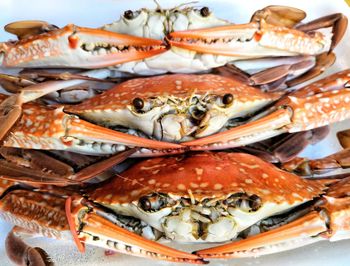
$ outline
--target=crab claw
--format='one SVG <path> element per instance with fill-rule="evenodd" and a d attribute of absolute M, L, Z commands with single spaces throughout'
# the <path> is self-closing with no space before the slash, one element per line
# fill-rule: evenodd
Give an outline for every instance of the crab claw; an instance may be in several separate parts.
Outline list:
<path fill-rule="evenodd" d="M 155 149 L 173 149 L 182 148 L 182 145 L 152 140 L 130 135 L 90 123 L 68 114 L 63 111 L 63 106 L 53 107 L 44 106 L 33 103 L 28 103 L 23 106 L 23 114 L 7 138 L 4 139 L 3 146 L 30 149 L 41 149 L 48 150 L 53 149 L 70 151 L 88 154 L 111 154 L 123 150 L 127 147 L 139 147 Z M 7 133 L 8 126 L 3 125 L 0 129 L 4 129 Z M 6 99 L 6 96 L 0 94 L 0 100 Z"/>
<path fill-rule="evenodd" d="M 262 19 L 260 22 L 253 22 L 246 24 L 222 26 L 218 27 L 203 29 L 174 32 L 169 34 L 168 39 L 171 46 L 182 48 L 195 51 L 202 53 L 206 53 L 244 58 L 274 56 L 288 56 L 301 54 L 306 55 L 316 55 L 329 50 L 331 41 L 331 37 L 316 31 L 312 36 L 302 31 L 285 27 L 269 24 Z"/>
<path fill-rule="evenodd" d="M 305 216 L 299 217 L 295 220 L 291 222 L 266 232 L 235 242 L 214 248 L 197 251 L 194 253 L 204 258 L 227 258 L 250 257 L 275 253 L 300 247 L 324 240 L 336 241 L 350 238 L 350 228 L 349 224 L 350 214 L 350 198 L 348 193 L 350 186 L 350 176 L 332 185 L 325 196 L 315 203 L 315 207 L 309 212 Z"/>
<path fill-rule="evenodd" d="M 203 138 L 187 142 L 181 144 L 185 146 L 190 146 L 194 150 L 230 148 L 244 145 L 270 138 L 283 133 L 293 133 L 312 129 L 324 126 L 350 118 L 350 89 L 345 87 L 350 79 L 350 70 L 346 70 L 341 72 L 334 74 L 329 77 L 314 83 L 299 90 L 282 99 L 271 109 L 267 111 L 267 115 L 263 116 L 260 114 L 255 120 L 223 132 Z"/>
<path fill-rule="evenodd" d="M 101 68 L 115 65 L 126 62 L 139 60 L 153 56 L 163 52 L 167 49 L 162 43 L 162 41 L 120 34 L 98 29 L 84 28 L 70 24 L 61 29 L 53 30 L 49 32 L 29 37 L 16 42 L 0 43 L 0 62 L 3 67 L 58 67 L 81 68 Z"/>
<path fill-rule="evenodd" d="M 92 206 L 88 205 L 91 204 L 82 198 L 73 199 L 69 197 L 66 202 L 66 213 L 68 222 L 75 241 L 81 251 L 84 251 L 84 247 L 81 242 L 105 248 L 114 251 L 136 256 L 174 262 L 178 262 L 198 264 L 205 264 L 208 263 L 198 256 L 177 250 L 149 240 L 120 227 L 109 221 L 106 214 L 104 214 L 102 210 L 91 210 Z"/>

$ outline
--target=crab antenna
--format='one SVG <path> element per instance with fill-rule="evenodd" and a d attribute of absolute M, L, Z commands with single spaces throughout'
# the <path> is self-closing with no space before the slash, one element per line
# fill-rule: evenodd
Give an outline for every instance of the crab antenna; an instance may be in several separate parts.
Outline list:
<path fill-rule="evenodd" d="M 182 3 L 178 5 L 173 8 L 172 9 L 172 10 L 176 10 L 180 8 L 181 7 L 185 6 L 199 3 L 199 1 L 190 1 L 192 2 Z"/>
<path fill-rule="evenodd" d="M 160 4 L 157 0 L 153 0 L 154 4 L 155 3 L 157 7 L 157 9 L 162 10 L 162 8 Z"/>

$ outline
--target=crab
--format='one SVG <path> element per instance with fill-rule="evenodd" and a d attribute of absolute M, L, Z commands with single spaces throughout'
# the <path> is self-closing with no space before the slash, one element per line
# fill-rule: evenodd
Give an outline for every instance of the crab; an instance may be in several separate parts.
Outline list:
<path fill-rule="evenodd" d="M 67 132 L 52 137 L 50 145 L 46 145 L 48 131 L 43 132 L 44 126 L 49 127 L 50 123 L 37 120 L 42 116 L 29 117 L 25 115 L 21 117 L 21 122 L 4 141 L 4 146 L 9 147 L 43 149 L 63 149 L 86 153 L 106 154 L 118 151 L 110 145 L 102 149 L 101 143 L 111 141 L 112 136 L 118 136 L 118 141 L 122 144 L 130 137 L 128 145 L 179 153 L 187 150 L 206 150 L 231 148 L 249 144 L 282 134 L 309 130 L 347 119 L 350 113 L 347 107 L 350 97 L 350 91 L 346 86 L 349 79 L 349 70 L 344 70 L 284 96 L 283 93 L 262 92 L 257 89 L 232 79 L 218 75 L 208 74 L 195 75 L 187 74 L 176 74 L 128 80 L 103 93 L 76 105 L 45 107 L 29 102 L 25 106 L 41 108 L 40 114 L 52 112 L 66 121 L 63 117 L 70 117 L 72 121 L 88 125 L 84 119 L 95 124 L 89 124 L 91 135 L 95 129 L 101 132 L 112 132 L 98 141 L 98 145 L 90 147 L 93 140 L 78 141 L 77 137 L 67 139 Z M 28 102 L 38 97 L 61 88 L 61 81 L 50 81 L 51 86 L 37 84 L 24 88 L 21 93 L 10 96 L 7 100 L 2 102 L 3 128 L 0 132 L 2 136 L 6 136 L 21 115 L 21 103 Z M 53 140 L 64 136 L 71 146 Z M 32 134 L 37 136 L 36 143 L 22 141 L 26 139 L 32 141 Z M 146 154 L 160 154 L 144 150 Z M 71 84 L 75 80 L 66 80 L 67 84 Z M 24 110 L 24 114 L 33 111 Z M 45 145 L 40 144 L 42 138 Z M 177 144 L 169 142 L 182 142 Z"/>
<path fill-rule="evenodd" d="M 254 13 L 249 23 L 235 25 L 230 22 L 215 17 L 208 7 L 199 8 L 179 6 L 171 9 L 163 9 L 159 7 L 155 10 L 143 9 L 136 11 L 126 10 L 118 21 L 103 26 L 98 29 L 92 29 L 69 25 L 60 29 L 55 26 L 43 21 L 21 21 L 12 23 L 5 26 L 5 30 L 16 35 L 21 40 L 13 42 L 7 42 L 0 44 L 0 50 L 2 54 L 1 62 L 3 67 L 57 67 L 80 68 L 98 68 L 112 66 L 119 71 L 140 74 L 159 74 L 167 72 L 194 72 L 203 71 L 232 62 L 240 60 L 240 66 L 245 70 L 251 72 L 249 68 L 245 68 L 244 61 L 263 57 L 273 62 L 276 57 L 286 57 L 278 60 L 275 79 L 297 72 L 299 76 L 317 65 L 316 56 L 326 53 L 330 53 L 343 37 L 347 26 L 347 18 L 340 13 L 327 16 L 305 24 L 300 23 L 306 16 L 305 12 L 295 8 L 283 6 L 269 6 Z M 257 60 L 254 65 L 254 69 L 263 69 Z M 286 65 L 290 65 L 294 70 L 286 70 Z M 317 68 L 319 73 L 323 72 L 321 68 Z M 271 71 L 267 78 L 271 80 Z"/>
<path fill-rule="evenodd" d="M 164 238 L 179 242 L 192 242 L 196 243 L 223 242 L 236 238 L 240 233 L 254 224 L 270 216 L 285 212 L 321 196 L 327 188 L 325 181 L 303 179 L 294 174 L 286 172 L 252 155 L 240 153 L 210 152 L 204 152 L 176 156 L 147 159 L 137 163 L 99 187 L 84 188 L 84 198 L 73 187 L 63 190 L 39 188 L 35 189 L 17 184 L 13 181 L 1 180 L 1 189 L 0 216 L 23 229 L 51 237 L 72 239 L 69 229 L 80 250 L 84 250 L 84 243 L 133 255 L 157 259 L 191 263 L 205 263 L 200 256 L 180 252 L 152 241 Z M 15 238 L 10 234 L 12 241 L 7 243 L 7 249 L 11 258 L 18 260 L 33 260 L 41 255 L 36 253 L 34 257 L 30 257 L 26 254 L 21 254 L 14 249 Z M 26 208 L 32 209 L 29 213 Z"/>

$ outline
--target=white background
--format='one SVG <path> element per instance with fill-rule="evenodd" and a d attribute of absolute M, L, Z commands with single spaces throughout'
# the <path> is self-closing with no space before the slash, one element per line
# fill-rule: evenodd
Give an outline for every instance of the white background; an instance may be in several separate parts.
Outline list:
<path fill-rule="evenodd" d="M 14 21 L 30 19 L 44 20 L 61 27 L 69 23 L 73 23 L 80 26 L 97 27 L 115 20 L 127 9 L 135 10 L 144 7 L 155 8 L 154 2 L 150 0 L 146 1 L 138 0 L 129 1 L 113 0 L 57 0 L 53 1 L 43 0 L 0 0 L 0 27 Z M 304 0 L 285 1 L 267 0 L 259 0 L 231 1 L 217 0 L 215 1 L 201 1 L 193 5 L 200 6 L 208 6 L 219 17 L 224 18 L 236 23 L 248 22 L 254 11 L 271 4 L 290 5 L 303 9 L 308 13 L 307 21 L 331 13 L 341 12 L 350 17 L 350 7 L 342 0 L 320 0 L 316 1 Z M 283 253 L 252 259 L 244 259 L 224 261 L 220 260 L 212 261 L 211 265 L 306 265 L 350 265 L 350 240 L 332 243 L 324 242 Z M 102 249 L 88 248 L 86 254 L 80 255 L 73 244 L 68 242 L 49 240 L 41 238 L 30 240 L 31 244 L 43 247 L 53 258 L 57 265 L 95 265 L 99 264 L 108 265 L 165 265 L 170 263 L 164 262 L 159 262 L 123 255 L 117 255 L 105 257 Z M 349 120 L 332 126 L 332 133 L 327 139 L 316 145 L 308 148 L 304 155 L 315 158 L 332 153 L 340 148 L 335 138 L 335 132 L 350 127 Z M 349 54 L 350 49 L 349 38 L 349 29 L 341 44 L 337 47 L 336 52 L 338 57 L 335 65 L 327 71 L 327 75 L 346 68 L 350 66 L 350 58 Z M 10 225 L 0 222 L 0 266 L 11 265 L 6 257 L 3 246 L 5 236 L 10 228 Z M 163 8 L 173 7 L 183 2 L 170 0 L 158 0 Z M 0 41 L 4 41 L 14 37 L 0 29 Z M 191 250 L 198 249 L 199 247 L 186 246 L 185 249 Z"/>

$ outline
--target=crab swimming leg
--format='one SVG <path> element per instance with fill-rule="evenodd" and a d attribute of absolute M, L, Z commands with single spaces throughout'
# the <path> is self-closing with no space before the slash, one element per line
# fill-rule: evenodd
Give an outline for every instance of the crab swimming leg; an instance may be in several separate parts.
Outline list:
<path fill-rule="evenodd" d="M 54 185 L 58 186 L 77 185 L 87 182 L 97 176 L 109 169 L 125 160 L 138 150 L 134 148 L 116 154 L 102 160 L 95 162 L 75 173 L 73 168 L 69 165 L 62 162 L 42 152 L 34 150 L 25 150 L 1 147 L 0 153 L 5 158 L 0 160 L 0 179 L 7 180 L 35 185 Z"/>

